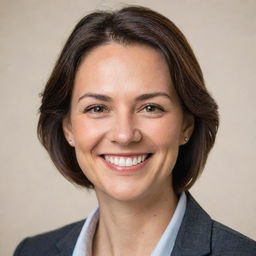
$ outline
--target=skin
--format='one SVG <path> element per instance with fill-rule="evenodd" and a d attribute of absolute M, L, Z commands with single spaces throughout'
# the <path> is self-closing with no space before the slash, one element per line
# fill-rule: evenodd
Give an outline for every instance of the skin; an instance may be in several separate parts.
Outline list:
<path fill-rule="evenodd" d="M 63 128 L 65 136 L 69 142 L 75 149 L 78 162 L 84 173 L 95 186 L 95 190 L 100 207 L 100 219 L 93 243 L 93 255 L 149 255 L 156 245 L 174 213 L 177 202 L 177 197 L 173 191 L 171 174 L 177 158 L 179 147 L 185 143 L 184 138 L 189 137 L 193 133 L 194 119 L 183 111 L 178 96 L 174 89 L 167 64 L 163 56 L 153 48 L 143 45 L 132 45 L 126 46 L 115 43 L 111 43 L 100 46 L 88 53 L 80 65 L 75 78 L 70 112 L 63 122 Z M 154 153 L 147 163 L 137 171 L 123 175 L 113 171 L 106 165 L 100 155 L 105 154 L 123 154 Z M 137 101 L 139 95 L 160 92 L 169 96 L 158 96 L 143 100 Z M 88 93 L 107 95 L 112 100 L 106 101 L 92 97 L 84 97 Z"/>

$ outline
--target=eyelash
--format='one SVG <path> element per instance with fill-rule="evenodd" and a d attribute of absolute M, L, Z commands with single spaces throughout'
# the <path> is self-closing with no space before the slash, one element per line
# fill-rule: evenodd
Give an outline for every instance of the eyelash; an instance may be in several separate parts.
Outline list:
<path fill-rule="evenodd" d="M 97 108 L 101 108 L 101 110 L 103 109 L 108 110 L 108 108 L 104 105 L 93 105 L 89 106 L 82 112 L 86 113 L 90 112 L 94 114 L 99 113 L 103 113 L 103 111 L 92 111 L 95 110 Z M 156 109 L 161 112 L 165 112 L 164 108 L 161 106 L 157 104 L 147 104 L 145 105 L 144 105 L 142 109 L 146 109 L 148 107 L 152 107 L 150 108 Z M 150 113 L 152 113 L 152 111 L 147 112 Z"/>
<path fill-rule="evenodd" d="M 157 109 L 157 111 L 165 112 L 164 108 L 161 106 L 157 104 L 147 104 L 143 106 L 143 109 L 147 109 L 145 108 L 150 107 L 154 109 Z M 149 113 L 152 111 L 147 112 Z"/>
<path fill-rule="evenodd" d="M 107 107 L 103 105 L 90 105 L 92 106 L 88 106 L 83 112 L 85 113 L 89 112 L 94 113 L 102 113 L 102 111 L 96 112 L 91 110 L 95 110 L 97 108 L 103 108 L 107 109 Z"/>

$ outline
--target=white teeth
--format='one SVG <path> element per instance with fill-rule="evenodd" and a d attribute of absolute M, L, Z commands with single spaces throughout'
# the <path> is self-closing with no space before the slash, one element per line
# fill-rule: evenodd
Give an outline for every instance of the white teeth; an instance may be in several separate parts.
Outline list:
<path fill-rule="evenodd" d="M 124 166 L 132 166 L 132 159 L 131 158 L 127 158 L 126 161 L 126 165 Z"/>
<path fill-rule="evenodd" d="M 147 155 L 148 154 L 143 154 L 145 155 L 141 155 L 134 157 L 117 157 L 104 155 L 105 160 L 109 162 L 118 166 L 133 166 L 138 164 L 142 162 L 146 159 Z"/>
<path fill-rule="evenodd" d="M 118 165 L 122 166 L 126 166 L 126 162 L 125 158 L 121 157 L 119 160 L 119 164 Z"/>
<path fill-rule="evenodd" d="M 133 158 L 133 162 L 132 165 L 136 165 L 138 163 L 137 158 Z"/>
<path fill-rule="evenodd" d="M 116 165 L 120 164 L 119 163 L 119 159 L 118 158 L 114 158 L 114 162 L 110 162 L 113 163 Z"/>

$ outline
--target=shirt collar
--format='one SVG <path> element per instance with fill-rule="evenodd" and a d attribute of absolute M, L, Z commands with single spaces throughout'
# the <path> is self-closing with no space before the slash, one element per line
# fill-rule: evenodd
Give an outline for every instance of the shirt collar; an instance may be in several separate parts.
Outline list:
<path fill-rule="evenodd" d="M 185 213 L 186 207 L 186 200 L 187 202 L 186 194 L 183 192 L 180 197 L 178 204 L 172 217 L 169 223 L 159 241 L 155 248 L 151 254 L 151 256 L 166 255 L 170 255 L 173 249 L 177 235 L 179 230 Z M 90 214 L 87 218 L 80 233 L 75 246 L 72 256 L 91 256 L 92 252 L 92 243 L 95 231 L 98 223 L 99 217 L 99 207 L 96 207 Z"/>
<path fill-rule="evenodd" d="M 171 255 L 171 253 L 173 249 L 177 235 L 179 230 L 185 213 L 186 207 L 186 195 L 184 191 L 180 196 L 178 204 L 172 217 L 169 223 L 159 241 L 155 248 L 151 254 L 151 256 L 167 255 Z"/>
<path fill-rule="evenodd" d="M 92 243 L 95 231 L 98 223 L 99 217 L 99 207 L 98 207 L 94 209 L 86 219 L 77 240 L 72 256 L 91 256 L 92 252 Z"/>

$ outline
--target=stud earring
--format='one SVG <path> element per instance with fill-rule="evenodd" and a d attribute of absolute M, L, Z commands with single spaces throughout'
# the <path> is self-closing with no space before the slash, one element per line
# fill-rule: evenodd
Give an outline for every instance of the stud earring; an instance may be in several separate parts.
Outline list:
<path fill-rule="evenodd" d="M 69 144 L 72 146 L 73 146 L 73 140 L 72 139 L 68 139 Z"/>
<path fill-rule="evenodd" d="M 185 143 L 187 143 L 189 139 L 187 136 L 184 138 Z"/>

